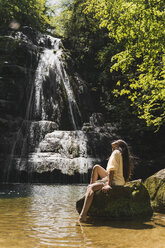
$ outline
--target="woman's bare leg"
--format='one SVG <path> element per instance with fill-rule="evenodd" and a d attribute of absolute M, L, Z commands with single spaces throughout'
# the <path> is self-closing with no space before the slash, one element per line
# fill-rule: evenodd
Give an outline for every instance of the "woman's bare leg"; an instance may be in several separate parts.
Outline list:
<path fill-rule="evenodd" d="M 108 175 L 105 169 L 99 165 L 95 165 L 92 170 L 91 178 L 90 183 L 91 184 L 95 183 L 98 179 L 99 176 L 101 179 L 107 176 Z"/>
<path fill-rule="evenodd" d="M 95 190 L 96 191 L 100 190 L 104 185 L 104 183 L 100 182 L 96 182 L 100 176 L 101 179 L 107 176 L 107 173 L 105 169 L 99 165 L 95 165 L 92 170 L 91 178 L 90 183 L 90 184 L 87 188 L 87 190 L 85 196 L 84 202 L 82 210 L 80 214 L 79 220 L 81 221 L 85 221 L 86 219 L 87 213 L 91 205 L 93 198 Z"/>
<path fill-rule="evenodd" d="M 91 205 L 93 199 L 94 193 L 94 192 L 99 190 L 102 189 L 103 185 L 104 187 L 104 183 L 100 182 L 92 184 L 90 184 L 87 188 L 87 192 L 86 192 L 83 206 L 82 210 L 80 214 L 79 220 L 82 221 L 86 221 L 87 213 Z"/>

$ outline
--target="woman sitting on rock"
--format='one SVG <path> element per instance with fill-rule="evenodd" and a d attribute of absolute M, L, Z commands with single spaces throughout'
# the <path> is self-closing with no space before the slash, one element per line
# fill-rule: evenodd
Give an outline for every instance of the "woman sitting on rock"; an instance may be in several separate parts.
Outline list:
<path fill-rule="evenodd" d="M 127 144 L 125 141 L 119 139 L 119 140 L 115 141 L 111 144 L 112 146 L 112 153 L 109 159 L 106 170 L 102 167 L 100 165 L 96 165 L 94 166 L 92 171 L 90 183 L 87 189 L 85 196 L 84 204 L 81 212 L 79 217 L 79 221 L 84 222 L 82 221 L 86 221 L 87 215 L 88 210 L 91 205 L 95 191 L 101 190 L 105 193 L 111 189 L 111 186 L 116 185 L 124 185 L 126 181 L 128 181 L 131 175 L 132 169 L 132 164 L 129 149 Z M 97 180 L 100 176 L 101 180 Z"/>

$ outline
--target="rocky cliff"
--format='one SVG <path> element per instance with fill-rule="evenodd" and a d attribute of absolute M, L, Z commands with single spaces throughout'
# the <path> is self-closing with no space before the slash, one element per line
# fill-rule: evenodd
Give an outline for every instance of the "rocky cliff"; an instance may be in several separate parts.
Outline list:
<path fill-rule="evenodd" d="M 0 84 L 1 89 L 0 94 L 0 107 L 1 111 L 0 124 L 0 139 L 1 181 L 14 181 L 25 182 L 29 181 L 38 182 L 88 182 L 88 173 L 94 164 L 99 162 L 109 155 L 111 151 L 110 144 L 116 136 L 113 125 L 108 124 L 104 124 L 103 117 L 100 113 L 93 114 L 92 102 L 86 82 L 76 73 L 72 69 L 72 63 L 68 51 L 65 50 L 60 39 L 37 32 L 28 27 L 24 27 L 19 31 L 11 31 L 0 37 L 2 57 L 0 64 L 1 79 Z"/>

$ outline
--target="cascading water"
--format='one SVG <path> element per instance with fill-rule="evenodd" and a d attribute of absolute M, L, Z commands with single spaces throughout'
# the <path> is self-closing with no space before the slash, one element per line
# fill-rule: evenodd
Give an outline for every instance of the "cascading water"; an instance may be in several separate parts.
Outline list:
<path fill-rule="evenodd" d="M 48 36 L 49 41 L 50 39 L 51 45 L 51 49 L 45 48 L 42 54 L 41 55 L 38 67 L 36 73 L 34 85 L 35 85 L 35 106 L 34 110 L 35 116 L 40 118 L 43 120 L 47 120 L 47 116 L 44 107 L 45 104 L 43 90 L 43 83 L 46 77 L 49 77 L 50 73 L 51 70 L 55 72 L 56 78 L 52 79 L 59 83 L 59 84 L 63 84 L 65 92 L 66 93 L 69 107 L 69 110 L 73 127 L 74 131 L 78 129 L 78 124 L 76 121 L 76 115 L 80 115 L 80 111 L 77 105 L 70 82 L 65 69 L 64 67 L 64 63 L 62 57 L 63 52 L 62 48 L 62 44 L 60 39 L 54 38 L 50 36 Z M 56 106 L 53 107 L 56 108 Z"/>
<path fill-rule="evenodd" d="M 87 143 L 88 143 L 87 137 L 84 131 L 79 130 L 81 117 L 81 113 L 79 109 L 69 77 L 66 71 L 63 59 L 63 52 L 61 40 L 47 35 L 47 40 L 49 40 L 49 48 L 43 48 L 35 75 L 33 86 L 31 90 L 34 98 L 30 97 L 26 117 L 29 124 L 22 145 L 23 149 L 20 153 L 20 155 L 14 156 L 15 166 L 15 170 L 19 172 L 20 177 L 17 179 L 22 181 L 22 173 L 28 175 L 28 181 L 35 181 L 33 175 L 41 175 L 45 173 L 50 173 L 55 172 L 55 177 L 56 177 L 56 171 L 64 175 L 73 176 L 76 174 L 82 175 L 79 181 L 83 182 L 87 181 L 87 177 L 88 171 L 98 159 L 88 155 Z M 60 130 L 63 123 L 65 119 L 65 126 L 70 123 L 70 128 L 67 130 Z M 55 178 L 54 177 L 51 181 L 52 182 L 60 181 Z M 43 43 L 46 41 L 41 38 L 39 42 Z M 16 146 L 14 148 L 15 151 Z"/>
<path fill-rule="evenodd" d="M 76 120 L 74 114 L 74 109 L 76 109 L 79 114 L 80 112 L 80 111 L 78 107 L 72 91 L 68 76 L 67 75 L 66 70 L 65 72 L 64 65 L 62 59 L 62 49 L 59 47 L 62 46 L 61 41 L 60 39 L 55 39 L 54 43 L 55 43 L 54 47 L 55 51 L 53 52 L 56 52 L 55 56 L 55 60 L 56 72 L 58 79 L 59 82 L 61 79 L 64 84 L 66 92 L 68 98 L 69 108 L 73 125 L 73 126 L 75 130 L 78 129 L 78 125 L 76 122 Z"/>

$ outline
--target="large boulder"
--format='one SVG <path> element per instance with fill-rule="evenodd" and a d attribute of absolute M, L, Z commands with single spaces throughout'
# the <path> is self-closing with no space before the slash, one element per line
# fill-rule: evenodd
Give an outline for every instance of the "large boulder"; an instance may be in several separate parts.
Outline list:
<path fill-rule="evenodd" d="M 146 187 L 149 193 L 151 200 L 151 204 L 154 210 L 156 211 L 165 212 L 165 169 L 163 169 L 161 170 L 150 177 L 146 179 L 145 184 Z"/>
<path fill-rule="evenodd" d="M 109 219 L 117 219 L 122 218 L 124 219 L 138 217 L 151 217 L 153 212 L 150 203 L 150 198 L 146 188 L 145 187 L 141 181 L 142 180 L 138 180 L 130 182 L 123 186 L 113 186 L 113 188 L 107 193 L 106 194 L 101 191 L 99 191 L 94 194 L 94 198 L 91 206 L 89 210 L 88 215 L 94 217 L 105 217 Z M 83 205 L 84 199 L 84 197 L 77 201 L 76 206 L 78 212 L 80 213 Z"/>

